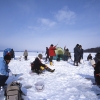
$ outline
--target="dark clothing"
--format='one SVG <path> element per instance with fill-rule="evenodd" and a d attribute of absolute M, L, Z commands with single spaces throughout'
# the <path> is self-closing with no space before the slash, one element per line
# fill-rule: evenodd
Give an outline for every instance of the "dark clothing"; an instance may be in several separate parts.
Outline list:
<path fill-rule="evenodd" d="M 14 50 L 12 49 L 11 48 L 10 55 L 11 53 L 11 58 L 15 58 Z"/>
<path fill-rule="evenodd" d="M 37 73 L 38 74 L 42 73 L 42 71 L 40 67 L 42 67 L 40 66 L 45 67 L 43 68 L 50 72 L 54 72 L 55 70 L 56 69 L 53 70 L 48 67 L 44 64 L 42 63 L 38 57 L 37 56 L 32 64 L 31 62 L 31 70 Z"/>
<path fill-rule="evenodd" d="M 50 56 L 49 61 L 52 62 L 53 58 L 53 56 Z"/>
<path fill-rule="evenodd" d="M 88 62 L 90 60 L 92 60 L 92 56 L 90 55 L 89 54 L 87 58 Z"/>
<path fill-rule="evenodd" d="M 40 72 L 40 67 L 43 66 L 41 67 L 46 67 L 44 63 L 43 65 L 42 63 L 38 57 L 37 56 L 33 63 L 34 65 L 35 72 L 39 74 Z"/>
<path fill-rule="evenodd" d="M 94 61 L 95 61 L 94 74 L 95 81 L 97 85 L 100 85 L 100 74 L 99 76 L 100 72 L 100 58 L 97 56 L 95 56 Z"/>
<path fill-rule="evenodd" d="M 2 75 L 0 75 L 0 86 L 4 86 L 6 81 L 8 78 L 8 76 Z"/>
<path fill-rule="evenodd" d="M 27 56 L 24 56 L 24 59 L 27 60 Z"/>
<path fill-rule="evenodd" d="M 76 46 L 74 49 L 74 63 L 77 63 L 78 65 L 80 54 L 80 48 Z"/>
<path fill-rule="evenodd" d="M 99 76 L 100 72 L 100 61 L 98 61 L 94 69 L 94 74 L 95 80 L 98 86 L 99 84 L 100 86 L 100 74 Z"/>
<path fill-rule="evenodd" d="M 49 61 L 49 50 L 50 49 L 46 48 L 46 54 L 45 52 L 46 56 L 46 62 L 48 58 Z"/>

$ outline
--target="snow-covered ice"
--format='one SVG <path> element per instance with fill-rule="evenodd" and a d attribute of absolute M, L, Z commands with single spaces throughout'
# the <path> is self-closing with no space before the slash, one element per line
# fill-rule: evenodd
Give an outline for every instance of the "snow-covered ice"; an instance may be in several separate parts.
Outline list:
<path fill-rule="evenodd" d="M 95 85 L 91 84 L 94 82 L 94 76 L 93 74 L 94 70 L 92 66 L 91 66 L 89 61 L 87 61 L 87 57 L 89 53 L 84 53 L 82 64 L 81 64 L 78 66 L 74 66 L 73 63 L 73 53 L 71 53 L 72 57 L 72 60 L 70 58 L 67 63 L 67 61 L 62 61 L 58 62 L 55 60 L 53 60 L 53 62 L 54 66 L 50 66 L 49 63 L 46 63 L 51 69 L 55 69 L 55 72 L 53 73 L 46 71 L 42 74 L 38 75 L 35 73 L 30 74 L 31 69 L 30 64 L 35 58 L 39 53 L 43 53 L 42 54 L 45 58 L 45 53 L 41 52 L 37 53 L 38 52 L 29 52 L 28 60 L 26 62 L 23 58 L 23 52 L 15 52 L 15 61 L 13 58 L 9 64 L 9 68 L 11 69 L 12 73 L 17 74 L 19 74 L 19 77 L 17 78 L 22 78 L 22 80 L 18 80 L 18 82 L 22 83 L 23 88 L 26 85 L 31 85 L 33 86 L 25 91 L 27 95 L 27 99 L 26 97 L 25 100 L 100 100 L 100 96 L 97 96 L 98 93 L 100 93 L 100 89 Z M 36 90 L 35 85 L 40 80 L 43 82 L 44 86 L 43 90 L 39 92 L 39 91 Z M 0 52 L 0 59 L 2 58 L 3 54 L 3 52 Z M 96 53 L 91 53 L 94 58 L 95 54 Z M 85 79 L 87 78 L 92 78 L 89 80 Z M 43 63 L 45 63 L 45 62 L 46 61 L 42 60 Z"/>

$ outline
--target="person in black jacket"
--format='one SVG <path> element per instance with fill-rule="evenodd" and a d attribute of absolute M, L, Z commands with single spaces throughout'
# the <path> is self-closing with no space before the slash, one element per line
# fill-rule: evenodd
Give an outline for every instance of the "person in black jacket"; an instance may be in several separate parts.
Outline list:
<path fill-rule="evenodd" d="M 46 60 L 45 60 L 46 62 L 48 58 L 49 61 L 49 51 L 48 47 L 46 47 L 46 51 L 45 56 L 46 54 Z"/>
<path fill-rule="evenodd" d="M 54 72 L 55 70 L 54 68 L 53 70 L 51 69 L 46 65 L 41 62 L 42 56 L 42 54 L 39 54 L 38 57 L 37 56 L 33 62 L 32 64 L 31 62 L 31 70 L 37 73 L 38 74 L 42 73 L 41 67 L 42 67 L 48 71 L 50 72 Z"/>
<path fill-rule="evenodd" d="M 87 58 L 87 61 L 92 60 L 92 55 L 90 53 Z"/>
<path fill-rule="evenodd" d="M 74 49 L 74 65 L 77 66 L 78 66 L 78 64 L 80 57 L 80 50 L 79 45 L 78 43 Z"/>
<path fill-rule="evenodd" d="M 96 84 L 100 87 L 100 52 L 99 52 L 94 56 L 96 57 L 91 60 L 91 64 L 94 68 L 94 76 Z"/>

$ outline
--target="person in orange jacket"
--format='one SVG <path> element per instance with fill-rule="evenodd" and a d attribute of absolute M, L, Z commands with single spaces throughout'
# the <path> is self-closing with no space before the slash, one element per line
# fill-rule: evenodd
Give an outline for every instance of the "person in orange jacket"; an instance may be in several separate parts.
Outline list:
<path fill-rule="evenodd" d="M 50 65 L 54 65 L 52 64 L 53 56 L 57 55 L 55 53 L 56 47 L 56 45 L 55 47 L 52 43 L 49 48 L 49 55 L 50 57 L 49 62 L 50 60 Z"/>

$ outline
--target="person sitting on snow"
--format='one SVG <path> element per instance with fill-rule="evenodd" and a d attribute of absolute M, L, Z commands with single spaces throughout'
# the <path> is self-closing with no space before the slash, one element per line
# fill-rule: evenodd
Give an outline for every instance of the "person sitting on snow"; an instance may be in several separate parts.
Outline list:
<path fill-rule="evenodd" d="M 90 62 L 94 69 L 94 76 L 96 84 L 100 87 L 100 52 L 99 52 L 94 56 L 96 57 L 92 59 L 91 62 Z"/>
<path fill-rule="evenodd" d="M 11 55 L 7 54 L 6 54 L 3 59 L 4 60 L 0 60 L 0 86 L 4 86 L 7 79 L 8 79 L 9 75 L 10 71 L 11 72 L 9 68 L 8 70 L 8 64 L 10 63 L 11 59 Z"/>
<path fill-rule="evenodd" d="M 92 60 L 92 55 L 90 53 L 87 58 L 87 61 Z"/>
<path fill-rule="evenodd" d="M 42 73 L 42 69 L 45 69 L 50 72 L 54 72 L 55 70 L 54 68 L 53 70 L 51 69 L 46 65 L 41 62 L 42 56 L 42 54 L 39 54 L 38 57 L 37 56 L 33 62 L 32 64 L 31 62 L 31 69 L 32 71 L 37 73 L 38 74 Z"/>

